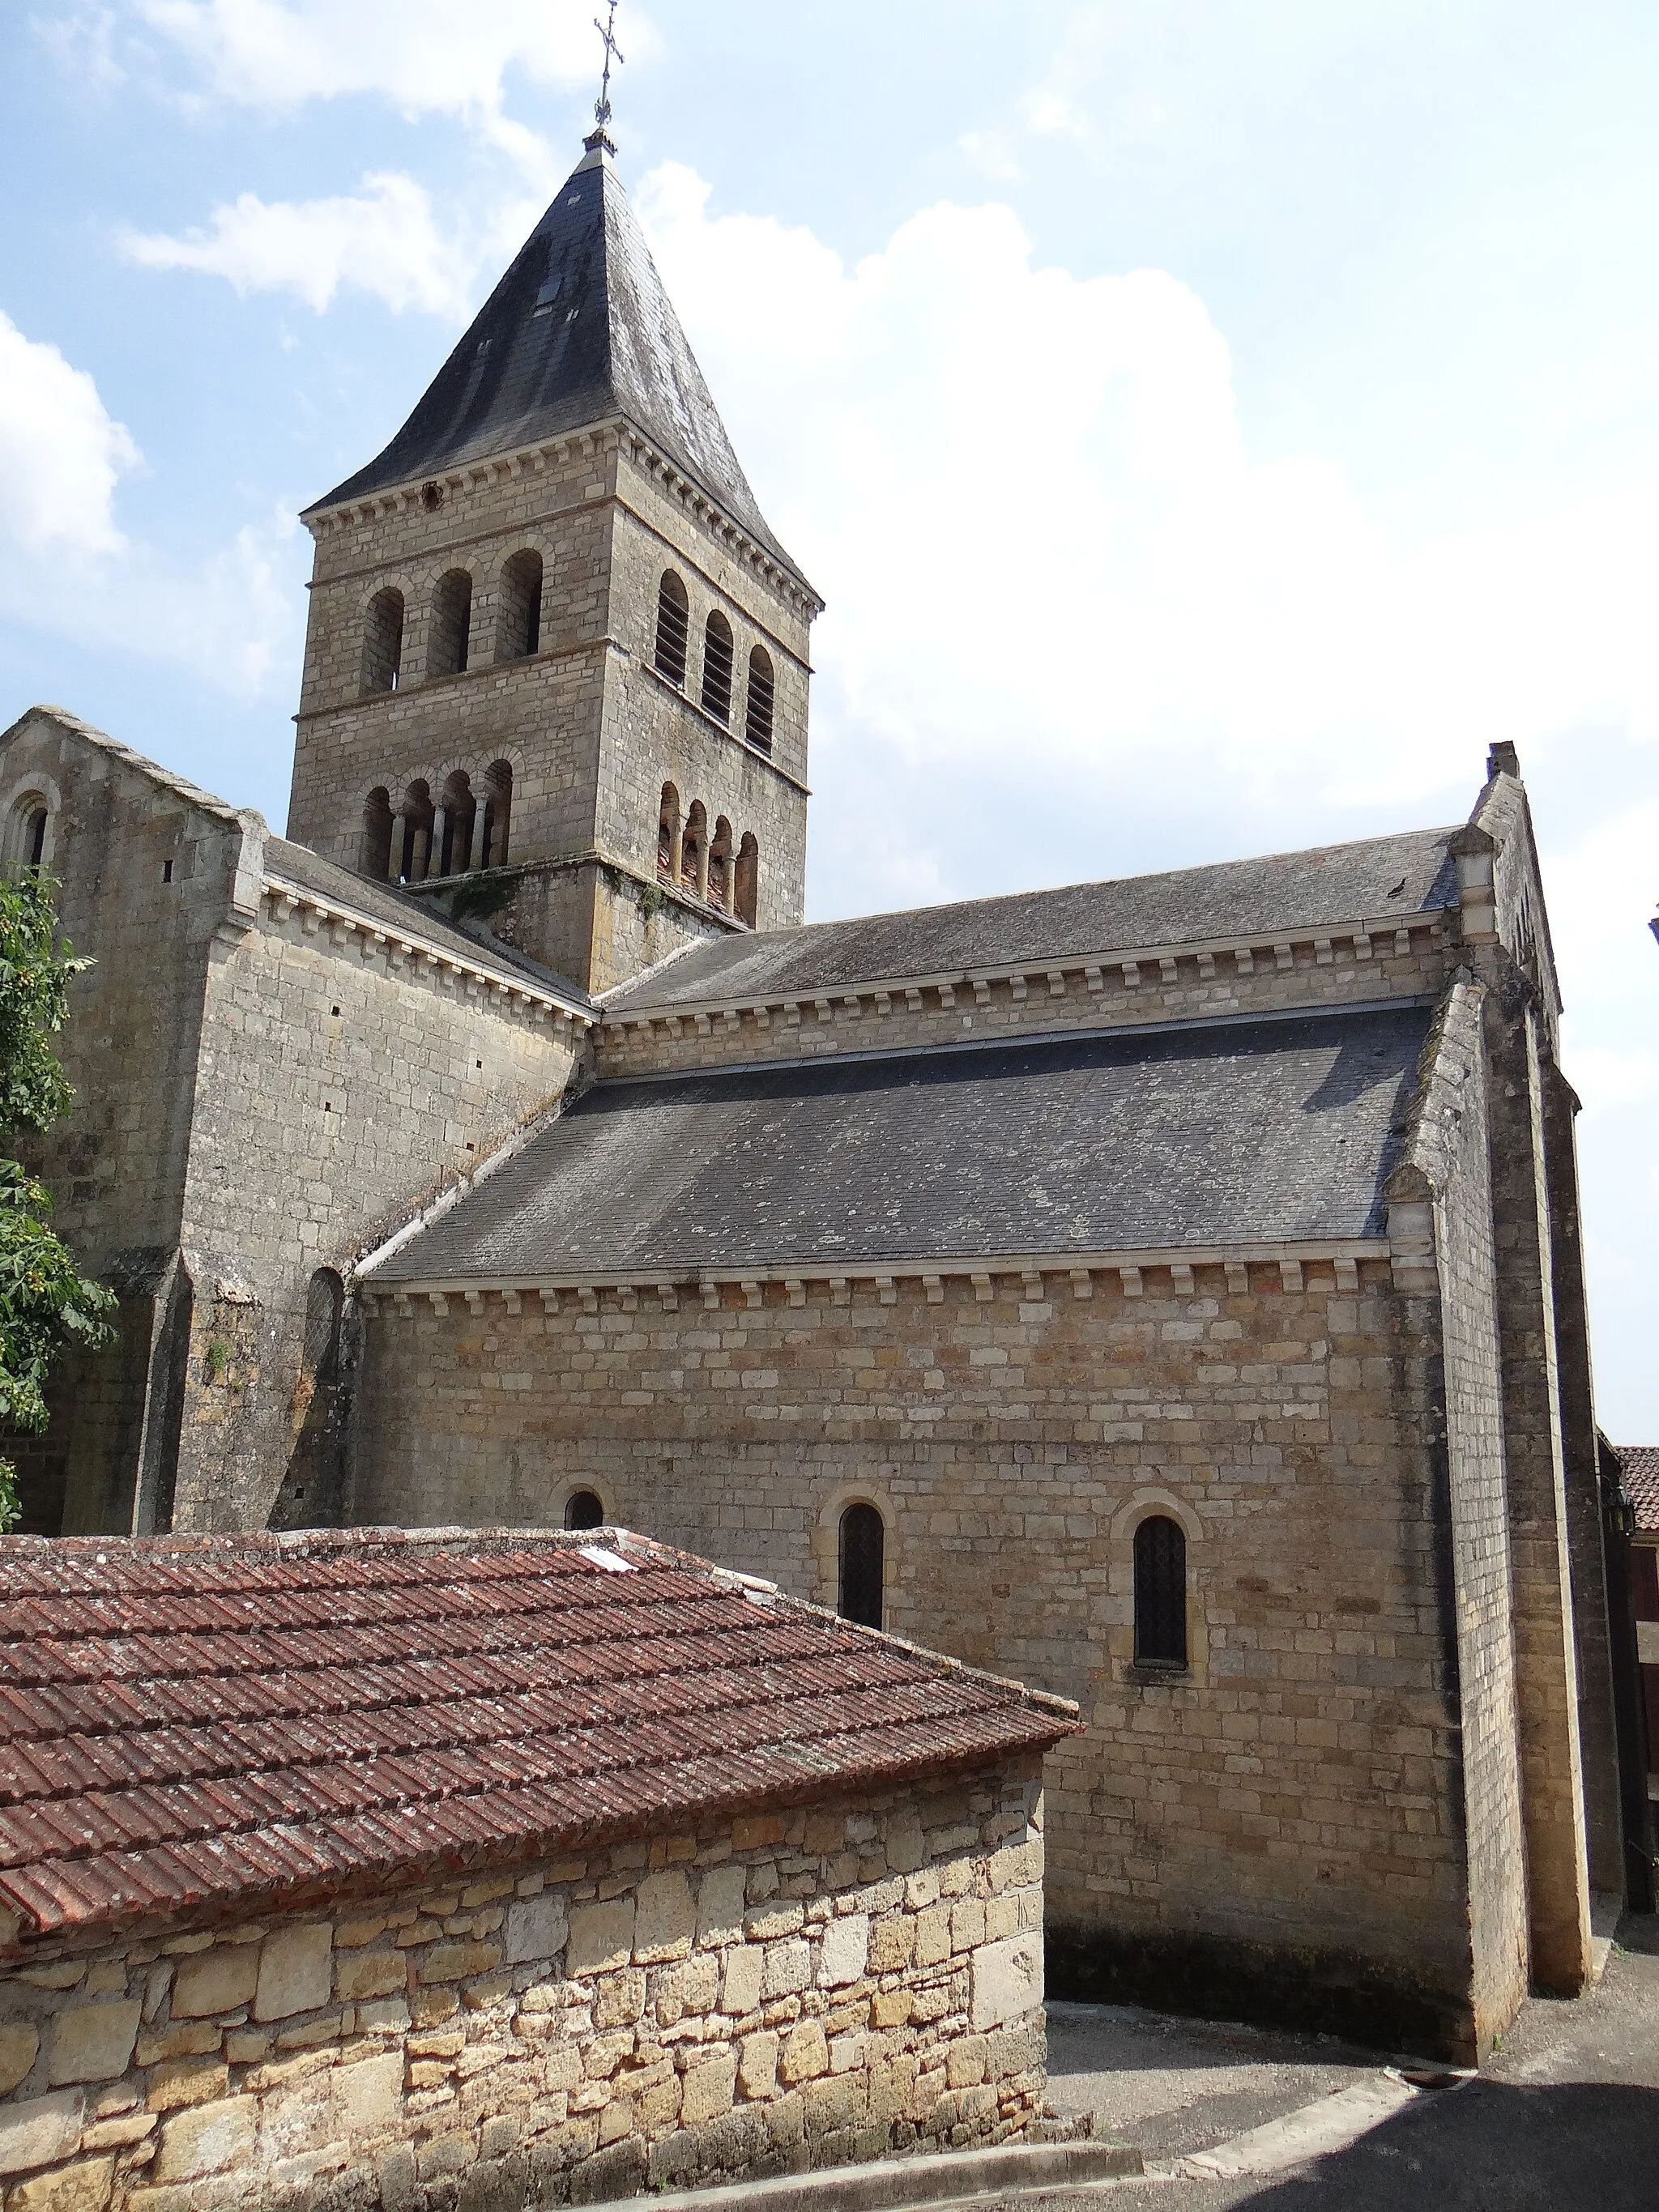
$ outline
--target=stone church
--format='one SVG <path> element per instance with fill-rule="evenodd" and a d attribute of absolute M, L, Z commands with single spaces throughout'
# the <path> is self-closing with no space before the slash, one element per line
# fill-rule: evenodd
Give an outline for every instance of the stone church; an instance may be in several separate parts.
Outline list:
<path fill-rule="evenodd" d="M 1052 1988 L 1296 2019 L 1400 2047 L 1484 2052 L 1529 1986 L 1576 1993 L 1592 1971 L 1592 1899 L 1620 1898 L 1626 1877 L 1570 1087 L 1557 1064 L 1559 995 L 1527 799 L 1512 748 L 1497 745 L 1468 821 L 1308 852 L 811 927 L 803 924 L 812 584 L 767 527 L 599 137 L 386 451 L 307 511 L 316 559 L 287 836 L 50 707 L 27 712 L 0 740 L 3 857 L 52 871 L 76 948 L 94 957 L 63 1043 L 76 1106 L 36 1154 L 75 1249 L 120 1293 L 118 1346 L 64 1373 L 51 1433 L 21 1446 L 28 1528 L 44 1534 L 337 1525 L 627 1526 L 1079 1703 L 1089 1727 L 1049 1756 L 1047 1866 Z"/>

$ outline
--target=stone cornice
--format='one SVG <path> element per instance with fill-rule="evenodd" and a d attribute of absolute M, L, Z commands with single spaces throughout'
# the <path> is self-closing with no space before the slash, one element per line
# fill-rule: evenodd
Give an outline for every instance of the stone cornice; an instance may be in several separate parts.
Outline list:
<path fill-rule="evenodd" d="M 691 1034 L 709 1035 L 717 1020 L 730 1030 L 748 1018 L 764 1029 L 779 1015 L 788 1027 L 798 1027 L 809 1012 L 820 1023 L 872 1014 L 925 1012 L 929 996 L 939 1011 L 989 1005 L 993 987 L 1006 988 L 1018 1004 L 1033 995 L 1060 1000 L 1081 991 L 1090 1000 L 1102 996 L 1109 987 L 1130 994 L 1146 983 L 1175 984 L 1183 963 L 1200 982 L 1214 979 L 1226 962 L 1237 975 L 1291 970 L 1298 949 L 1312 949 L 1314 968 L 1334 965 L 1340 948 L 1357 963 L 1373 961 L 1380 950 L 1403 957 L 1410 953 L 1414 938 L 1437 947 L 1444 941 L 1444 913 L 1436 908 L 1412 915 L 1179 945 L 1057 956 L 1051 960 L 980 966 L 959 970 L 843 984 L 823 989 L 801 988 L 607 1008 L 604 1018 L 608 1029 L 650 1031 L 659 1024 L 673 1036 L 684 1023 Z"/>
<path fill-rule="evenodd" d="M 369 524 L 392 514 L 425 513 L 422 495 L 426 483 L 435 482 L 450 493 L 487 489 L 493 483 L 536 475 L 584 448 L 599 453 L 626 444 L 635 462 L 644 464 L 731 552 L 810 619 L 823 611 L 823 603 L 811 586 L 740 526 L 697 480 L 665 454 L 620 412 L 602 421 L 505 453 L 421 474 L 374 493 L 306 510 L 301 518 L 318 544 L 343 528 Z"/>
<path fill-rule="evenodd" d="M 302 933 L 313 937 L 326 933 L 335 951 L 344 951 L 354 944 L 362 958 L 380 960 L 392 971 L 406 965 L 412 974 L 424 969 L 434 981 L 443 976 L 469 987 L 504 1011 L 518 1011 L 567 1029 L 573 1039 L 599 1025 L 599 1010 L 579 1005 L 551 988 L 490 961 L 483 946 L 475 957 L 422 933 L 417 925 L 392 924 L 349 904 L 268 874 L 263 884 L 263 897 L 275 923 L 283 927 L 298 917 Z"/>
<path fill-rule="evenodd" d="M 532 1302 L 556 1314 L 566 1301 L 591 1312 L 606 1295 L 629 1310 L 646 1297 L 670 1312 L 696 1301 L 710 1310 L 725 1306 L 727 1290 L 739 1291 L 744 1308 L 805 1306 L 808 1288 L 828 1290 L 831 1304 L 851 1304 L 854 1285 L 870 1285 L 882 1304 L 897 1304 L 902 1285 L 941 1304 L 946 1279 L 971 1281 L 978 1303 L 994 1299 L 997 1281 L 1019 1281 L 1030 1304 L 1051 1296 L 1048 1284 L 1080 1301 L 1094 1297 L 1097 1281 L 1114 1282 L 1127 1298 L 1146 1296 L 1148 1274 L 1168 1275 L 1166 1296 L 1195 1296 L 1199 1270 L 1224 1272 L 1228 1295 L 1243 1295 L 1250 1289 L 1252 1269 L 1271 1271 L 1270 1286 L 1289 1295 L 1304 1291 L 1310 1267 L 1330 1266 L 1339 1291 L 1357 1291 L 1361 1263 L 1390 1261 L 1393 1249 L 1386 1237 L 1247 1243 L 1226 1245 L 902 1260 L 854 1257 L 808 1264 L 736 1265 L 688 1270 L 641 1267 L 465 1278 L 438 1276 L 380 1284 L 368 1272 L 354 1279 L 369 1312 L 389 1309 L 407 1318 L 421 1305 L 444 1315 L 453 1303 L 482 1314 L 492 1300 L 510 1315 Z"/>

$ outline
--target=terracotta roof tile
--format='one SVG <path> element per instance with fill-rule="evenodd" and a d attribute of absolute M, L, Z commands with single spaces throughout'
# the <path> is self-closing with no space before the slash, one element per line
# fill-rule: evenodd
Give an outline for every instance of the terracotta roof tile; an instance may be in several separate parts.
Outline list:
<path fill-rule="evenodd" d="M 1618 1455 L 1635 1509 L 1638 1528 L 1645 1533 L 1659 1533 L 1659 1447 L 1618 1446 Z"/>
<path fill-rule="evenodd" d="M 1076 1727 L 1071 1708 L 862 1629 L 631 1535 L 365 1532 L 298 1536 L 0 1540 L 0 1896 L 36 1935 L 166 1912 L 227 1907 L 594 1844 L 608 1838 L 1045 1749 Z"/>

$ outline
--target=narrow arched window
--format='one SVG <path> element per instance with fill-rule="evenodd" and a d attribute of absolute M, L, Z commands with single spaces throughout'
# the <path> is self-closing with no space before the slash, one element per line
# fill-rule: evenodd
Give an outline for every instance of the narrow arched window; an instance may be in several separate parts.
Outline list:
<path fill-rule="evenodd" d="M 723 725 L 729 723 L 731 714 L 734 652 L 732 633 L 724 616 L 717 611 L 711 614 L 706 625 L 702 702 L 703 708 Z"/>
<path fill-rule="evenodd" d="M 769 655 L 761 647 L 756 647 L 750 656 L 744 731 L 748 743 L 762 752 L 769 755 L 773 746 L 775 705 L 775 681 L 773 665 Z"/>
<path fill-rule="evenodd" d="M 49 817 L 48 809 L 43 805 L 36 807 L 28 817 L 25 826 L 26 865 L 31 868 L 38 868 L 42 862 Z"/>
<path fill-rule="evenodd" d="M 403 592 L 389 586 L 377 592 L 369 603 L 366 622 L 360 687 L 366 696 L 395 690 L 399 684 L 404 638 L 405 606 Z"/>
<path fill-rule="evenodd" d="M 878 1509 L 865 1502 L 848 1505 L 841 1516 L 839 1535 L 838 1612 L 842 1618 L 873 1628 L 882 1628 L 884 1566 L 884 1524 Z"/>
<path fill-rule="evenodd" d="M 758 845 L 753 832 L 744 835 L 735 866 L 732 909 L 738 918 L 752 929 L 757 926 L 758 889 Z"/>
<path fill-rule="evenodd" d="M 697 800 L 692 804 L 683 836 L 681 883 L 702 899 L 707 899 L 708 882 L 708 841 L 706 810 L 702 801 Z"/>
<path fill-rule="evenodd" d="M 1134 1655 L 1136 1664 L 1182 1670 L 1188 1666 L 1186 1588 L 1186 1538 L 1181 1526 L 1168 1516 L 1156 1515 L 1141 1521 L 1134 1534 Z"/>
<path fill-rule="evenodd" d="M 586 1531 L 602 1528 L 605 1522 L 605 1514 L 602 1501 L 593 1491 L 583 1489 L 574 1492 L 565 1504 L 564 1526 L 568 1531 Z"/>
<path fill-rule="evenodd" d="M 428 639 L 427 676 L 433 678 L 465 672 L 468 667 L 473 580 L 467 571 L 457 568 L 441 578 L 433 596 Z"/>
<path fill-rule="evenodd" d="M 409 787 L 398 812 L 398 834 L 395 836 L 393 856 L 399 879 L 411 883 L 424 880 L 429 872 L 434 811 L 428 784 L 418 780 Z"/>
<path fill-rule="evenodd" d="M 394 817 L 387 789 L 382 787 L 371 791 L 365 804 L 359 860 L 360 872 L 377 881 L 385 881 L 391 872 Z"/>
<path fill-rule="evenodd" d="M 679 795 L 677 787 L 671 781 L 664 785 L 660 799 L 658 850 L 658 873 L 660 878 L 678 887 L 680 883 L 683 861 L 683 830 Z"/>
<path fill-rule="evenodd" d="M 477 865 L 484 869 L 505 866 L 508 856 L 514 775 L 510 763 L 498 759 L 486 771 L 484 781 L 485 795 L 482 833 L 477 846 Z"/>
<path fill-rule="evenodd" d="M 308 1286 L 301 1372 L 313 1388 L 335 1381 L 338 1368 L 341 1322 L 343 1309 L 343 1286 L 341 1276 L 330 1267 L 316 1270 Z"/>
<path fill-rule="evenodd" d="M 689 604 L 684 585 L 675 573 L 669 571 L 664 573 L 659 584 L 654 662 L 657 671 L 676 686 L 683 686 L 685 680 L 689 636 Z"/>
<path fill-rule="evenodd" d="M 708 895 L 710 903 L 724 911 L 731 911 L 733 894 L 734 842 L 732 830 L 728 819 L 722 815 L 717 821 L 710 848 Z"/>
<path fill-rule="evenodd" d="M 500 580 L 496 659 L 502 662 L 536 654 L 540 648 L 544 562 L 540 553 L 527 550 L 515 554 L 504 564 Z"/>

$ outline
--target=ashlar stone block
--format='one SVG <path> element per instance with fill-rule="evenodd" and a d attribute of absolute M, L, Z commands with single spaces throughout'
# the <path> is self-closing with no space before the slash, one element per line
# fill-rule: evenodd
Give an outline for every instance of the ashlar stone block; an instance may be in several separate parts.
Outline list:
<path fill-rule="evenodd" d="M 1043 1994 L 1043 1954 L 1041 1937 L 1031 1932 L 982 1946 L 971 1958 L 970 2027 L 977 2033 L 1004 2026 L 1024 2016 L 1042 2003 Z"/>
<path fill-rule="evenodd" d="M 30 2022 L 9 2021 L 0 2025 L 0 2096 L 9 2094 L 24 2081 L 34 2064 L 40 2044 L 39 2031 Z"/>
<path fill-rule="evenodd" d="M 175 1974 L 170 2008 L 174 2020 L 204 2018 L 240 2009 L 248 2005 L 254 1997 L 259 1971 L 259 1947 L 254 1944 L 222 1945 L 180 1960 Z"/>
<path fill-rule="evenodd" d="M 689 1952 L 697 1919 L 690 1887 L 684 1871 L 667 1869 L 647 1876 L 639 1887 L 634 1941 L 634 1956 L 640 1964 L 656 1963 L 684 1956 Z"/>
<path fill-rule="evenodd" d="M 47 2062 L 49 2078 L 53 2086 L 111 2080 L 124 2073 L 131 2058 L 140 2024 L 141 2005 L 137 1998 L 97 2002 L 71 2008 L 56 2015 Z"/>
<path fill-rule="evenodd" d="M 0 2176 L 25 2172 L 66 2156 L 78 2142 L 85 2111 L 85 2098 L 77 2089 L 26 2100 L 0 2112 Z"/>
<path fill-rule="evenodd" d="M 163 2127 L 155 2173 L 157 2183 L 181 2182 L 224 2172 L 253 2160 L 258 2142 L 257 2107 L 254 2099 L 239 2096 L 217 2104 L 195 2108 L 179 2114 Z"/>
<path fill-rule="evenodd" d="M 253 2009 L 254 2018 L 262 2022 L 319 2009 L 330 2002 L 332 1973 L 332 1929 L 326 1923 L 312 1923 L 279 1929 L 267 1937 L 261 1947 Z"/>
<path fill-rule="evenodd" d="M 868 1914 L 855 1914 L 836 1918 L 826 1928 L 820 1948 L 817 1978 L 821 1987 L 840 1987 L 858 1980 L 866 1972 L 869 1951 L 870 1920 Z"/>
<path fill-rule="evenodd" d="M 571 1914 L 566 1972 L 574 1979 L 629 1965 L 633 1954 L 635 1907 L 633 1897 L 627 1896 L 575 1908 Z"/>
<path fill-rule="evenodd" d="M 504 1943 L 505 1960 L 510 1965 L 553 1960 L 564 1947 L 570 1929 L 564 1899 L 557 1892 L 545 1892 L 538 1896 L 517 1901 L 508 1908 Z"/>

